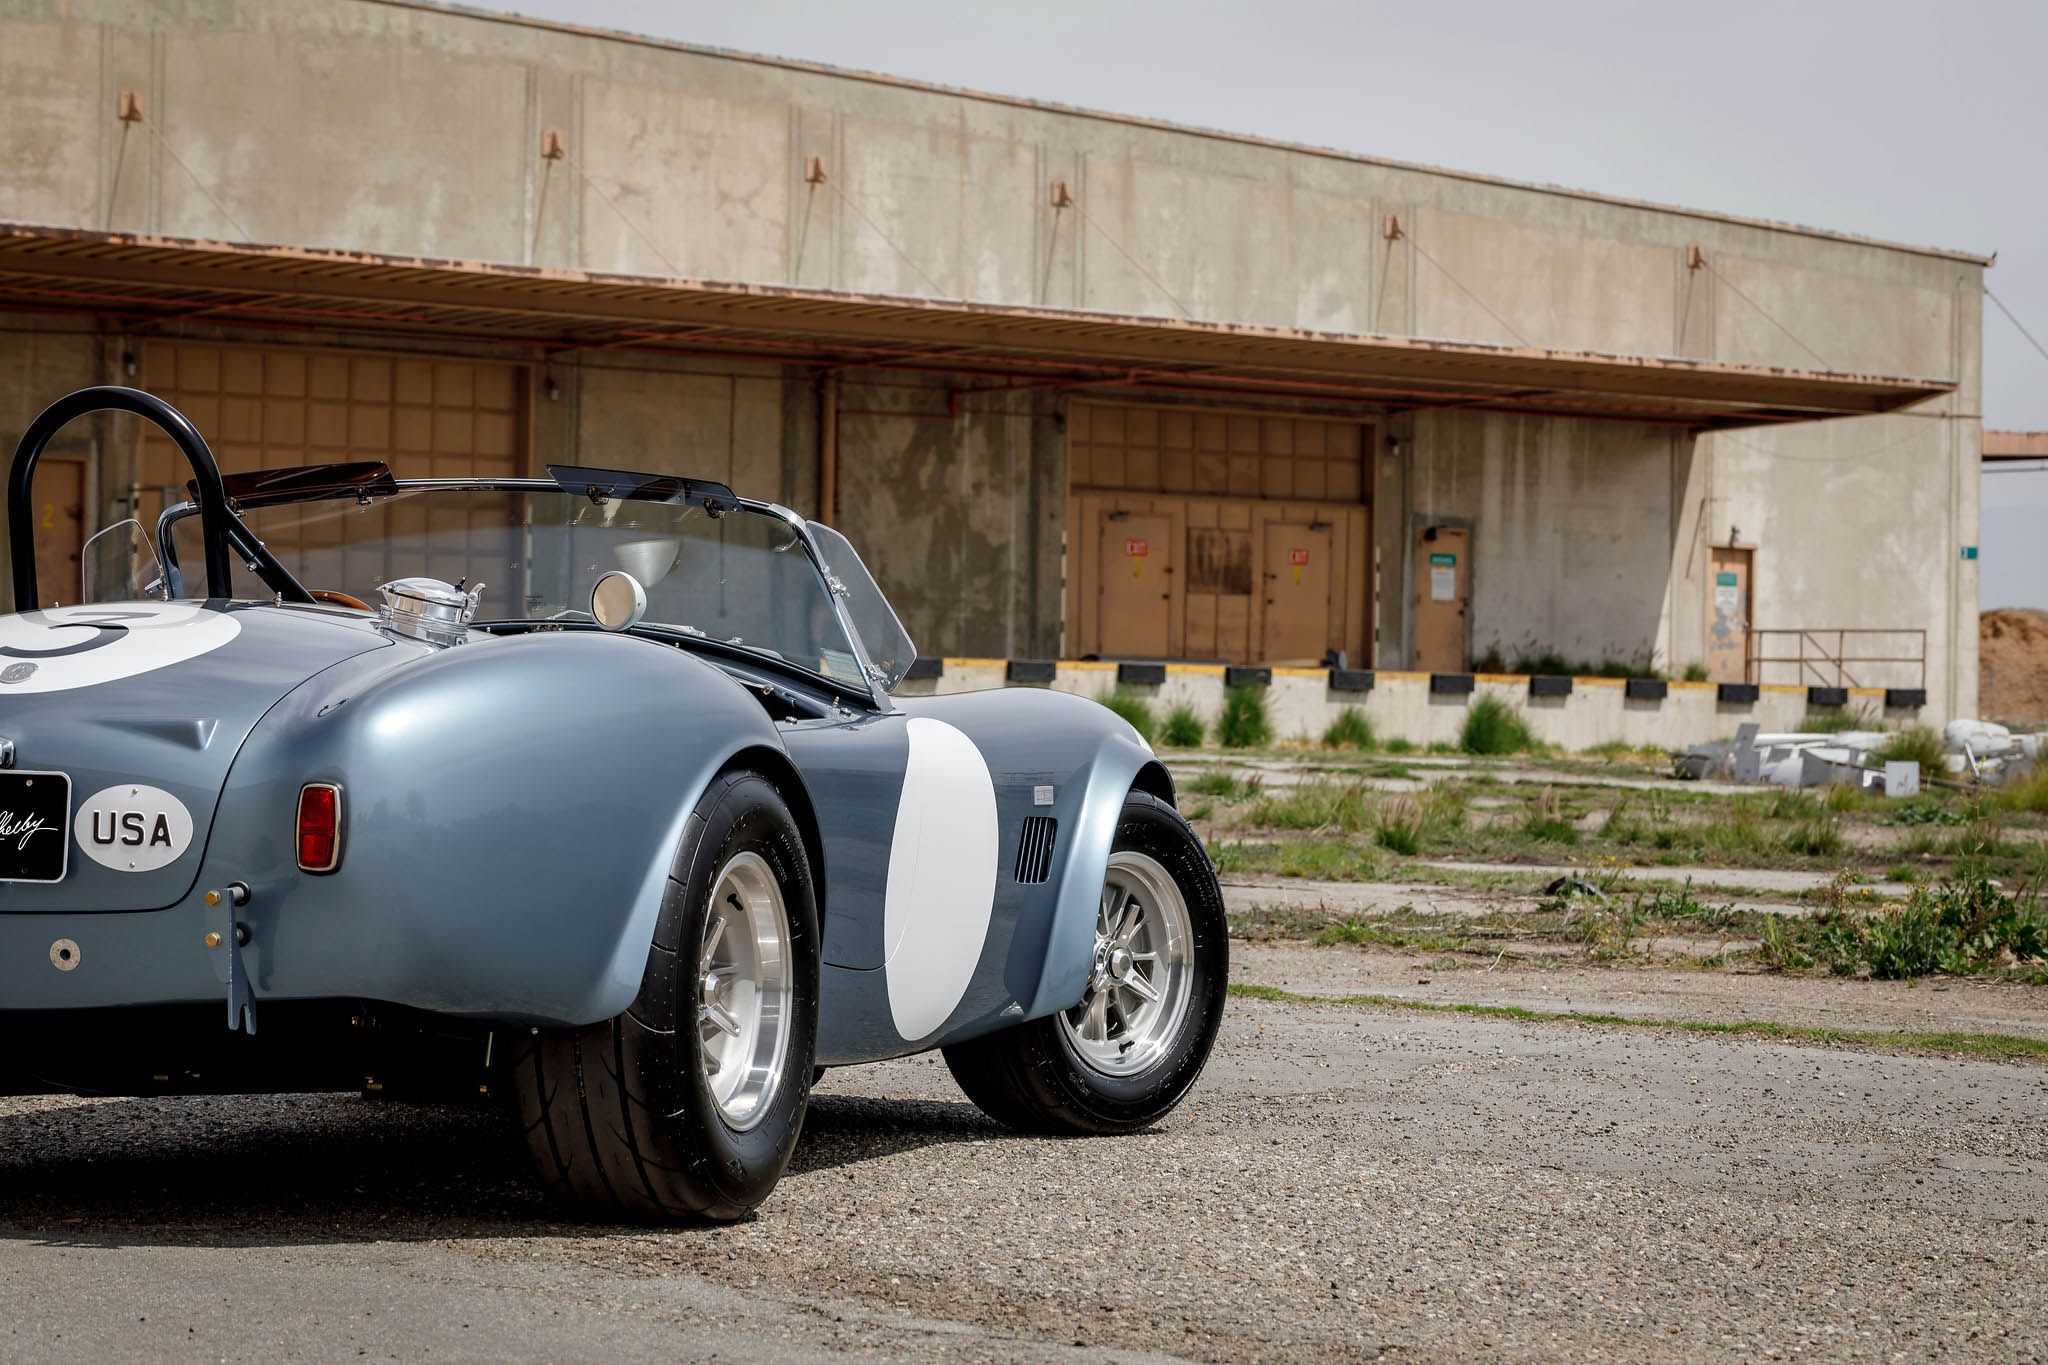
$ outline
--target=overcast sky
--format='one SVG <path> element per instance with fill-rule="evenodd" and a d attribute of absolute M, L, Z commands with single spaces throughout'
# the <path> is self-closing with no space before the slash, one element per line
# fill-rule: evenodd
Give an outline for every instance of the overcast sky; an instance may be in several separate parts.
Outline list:
<path fill-rule="evenodd" d="M 1254 0 L 1228 4 L 1162 0 L 1045 0 L 1002 4 L 925 0 L 826 3 L 822 0 L 519 0 L 490 8 L 1475 171 L 1998 256 L 1988 286 L 2048 346 L 2048 3 L 2038 0 L 1929 3 L 1724 0 L 1713 4 L 1570 0 L 1392 4 L 1361 0 Z M 2048 430 L 2048 361 L 1986 300 L 1984 414 L 1989 426 Z M 1986 478 L 1986 602 L 2048 603 L 2048 537 L 2023 537 L 2033 562 L 2005 553 L 1994 508 L 2048 507 L 2048 475 L 2005 475 Z"/>

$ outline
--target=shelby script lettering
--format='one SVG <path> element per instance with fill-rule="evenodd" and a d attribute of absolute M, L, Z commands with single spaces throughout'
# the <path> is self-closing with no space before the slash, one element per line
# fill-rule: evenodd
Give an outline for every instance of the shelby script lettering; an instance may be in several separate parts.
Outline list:
<path fill-rule="evenodd" d="M 0 811 L 0 846 L 11 844 L 18 851 L 24 848 L 33 836 L 51 828 L 40 815 L 17 816 L 10 810 Z"/>

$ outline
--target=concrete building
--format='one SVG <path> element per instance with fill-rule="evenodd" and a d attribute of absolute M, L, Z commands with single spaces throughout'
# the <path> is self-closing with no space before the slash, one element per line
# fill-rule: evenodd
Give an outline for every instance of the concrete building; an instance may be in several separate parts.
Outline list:
<path fill-rule="evenodd" d="M 686 471 L 825 515 L 854 534 L 927 655 L 1204 660 L 1453 672 L 1544 658 L 1803 687 L 1829 667 L 1859 686 L 1924 691 L 1929 720 L 1975 710 L 1981 258 L 802 65 L 392 0 L 0 0 L 0 440 L 57 393 L 97 379 L 159 390 L 195 417 L 230 467 L 376 455 L 402 476 L 576 462 Z M 45 478 L 44 524 L 73 534 L 162 501 L 172 467 L 120 419 L 79 424 Z"/>

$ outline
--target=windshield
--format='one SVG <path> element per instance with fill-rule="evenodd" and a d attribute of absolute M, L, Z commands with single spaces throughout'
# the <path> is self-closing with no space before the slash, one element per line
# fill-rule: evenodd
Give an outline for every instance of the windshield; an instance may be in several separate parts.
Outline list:
<path fill-rule="evenodd" d="M 436 488 L 407 490 L 366 503 L 348 499 L 247 507 L 241 518 L 308 590 L 338 592 L 375 605 L 379 584 L 420 574 L 468 588 L 484 585 L 476 621 L 589 620 L 590 591 L 603 573 L 624 569 L 641 582 L 649 600 L 644 621 L 759 651 L 866 693 L 868 686 L 829 592 L 793 525 L 777 516 L 743 507 L 714 516 L 700 503 L 676 504 L 621 498 L 594 502 L 587 495 L 554 490 Z M 188 514 L 173 522 L 172 543 L 187 579 L 202 561 L 199 519 Z M 238 560 L 234 567 L 236 597 L 269 598 L 272 592 Z"/>
<path fill-rule="evenodd" d="M 846 604 L 848 617 L 860 638 L 871 664 L 879 671 L 884 690 L 893 691 L 917 658 L 915 646 L 850 542 L 833 529 L 813 520 L 806 523 L 819 557 Z"/>

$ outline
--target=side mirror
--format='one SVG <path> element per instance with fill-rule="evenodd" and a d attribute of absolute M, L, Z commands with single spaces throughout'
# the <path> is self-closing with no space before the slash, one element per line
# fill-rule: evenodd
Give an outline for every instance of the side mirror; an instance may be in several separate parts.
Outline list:
<path fill-rule="evenodd" d="M 614 632 L 629 629 L 644 617 L 647 606 L 646 593 L 639 581 L 630 574 L 622 571 L 611 571 L 601 576 L 594 585 L 591 596 L 591 615 L 603 629 Z"/>

